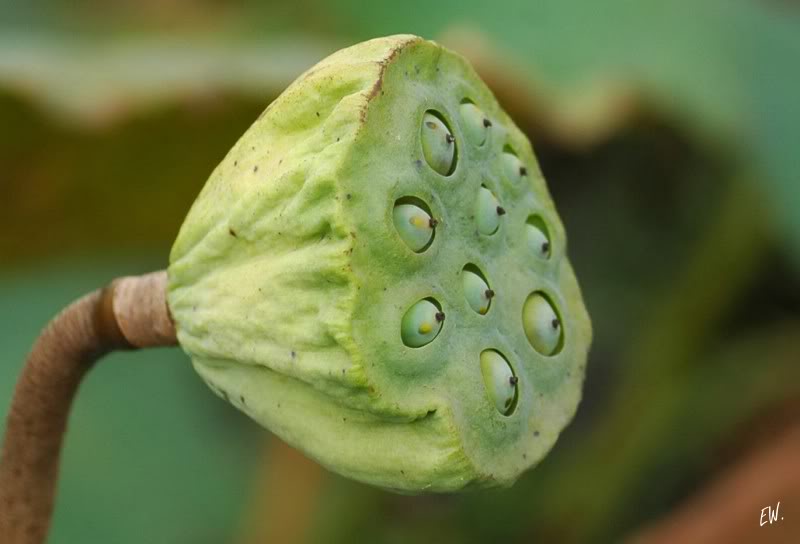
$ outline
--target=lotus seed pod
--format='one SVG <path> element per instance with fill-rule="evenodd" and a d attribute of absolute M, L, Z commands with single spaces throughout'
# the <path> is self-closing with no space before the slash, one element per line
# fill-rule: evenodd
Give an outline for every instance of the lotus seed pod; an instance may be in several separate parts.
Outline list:
<path fill-rule="evenodd" d="M 410 204 L 401 204 L 394 207 L 393 217 L 395 226 L 400 236 L 407 245 L 415 252 L 420 252 L 429 244 L 433 237 L 433 231 L 436 223 L 426 211 L 416 205 Z"/>
<path fill-rule="evenodd" d="M 460 105 L 460 112 L 463 123 L 463 127 L 467 140 L 476 147 L 482 146 L 486 141 L 491 122 L 477 106 L 470 102 L 466 102 Z"/>
<path fill-rule="evenodd" d="M 523 308 L 523 323 L 526 336 L 535 350 L 544 355 L 552 355 L 557 349 L 560 343 L 562 335 L 561 322 L 551 304 L 541 293 L 534 293 L 528 299 Z"/>
<path fill-rule="evenodd" d="M 480 364 L 488 395 L 498 412 L 504 415 L 511 414 L 513 407 L 513 403 L 516 399 L 518 381 L 507 361 L 496 350 L 486 350 L 480 354 Z"/>
<path fill-rule="evenodd" d="M 432 42 L 413 36 L 395 36 L 369 41 L 338 52 L 307 71 L 267 108 L 215 169 L 185 219 L 170 255 L 168 301 L 180 342 L 202 379 L 219 395 L 289 443 L 343 476 L 408 493 L 509 485 L 547 453 L 578 407 L 592 328 L 572 269 L 564 253 L 565 234 L 529 144 L 464 58 Z M 491 119 L 490 136 L 477 151 L 461 105 L 469 102 Z M 485 185 L 504 209 L 485 210 L 502 224 L 490 235 L 480 233 L 477 208 Z M 553 249 L 546 260 L 530 253 L 528 217 L 540 217 Z M 545 309 L 525 304 L 535 293 L 546 293 L 550 311 L 560 318 L 556 341 L 541 327 Z M 516 180 L 506 180 L 506 147 L 530 174 Z"/>

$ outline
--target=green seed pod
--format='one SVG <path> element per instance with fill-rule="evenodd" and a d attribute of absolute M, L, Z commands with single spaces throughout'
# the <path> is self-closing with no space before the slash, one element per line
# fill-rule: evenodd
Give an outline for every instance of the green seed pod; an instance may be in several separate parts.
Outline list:
<path fill-rule="evenodd" d="M 550 450 L 560 432 L 575 414 L 592 330 L 574 273 L 562 250 L 543 260 L 530 253 L 527 217 L 540 217 L 554 248 L 565 248 L 564 230 L 539 172 L 530 144 L 464 59 L 439 45 L 411 35 L 375 39 L 338 52 L 305 73 L 265 110 L 214 171 L 186 217 L 170 255 L 168 301 L 181 346 L 190 355 L 195 369 L 216 393 L 285 440 L 334 471 L 355 479 L 402 492 L 446 491 L 511 484 Z M 545 292 L 562 328 L 555 351 L 546 355 L 527 339 L 539 326 L 538 310 L 522 309 L 531 294 Z M 476 204 L 487 183 L 504 211 L 501 227 L 489 236 L 479 233 Z M 473 144 L 460 145 L 470 129 L 460 107 L 468 101 L 491 119 L 491 132 L 478 153 Z M 505 180 L 505 147 L 515 150 L 515 159 L 537 175 Z M 487 314 L 481 314 L 485 286 L 498 292 Z M 402 223 L 434 211 L 439 225 Z M 465 284 L 470 263 L 480 263 L 480 273 Z"/>

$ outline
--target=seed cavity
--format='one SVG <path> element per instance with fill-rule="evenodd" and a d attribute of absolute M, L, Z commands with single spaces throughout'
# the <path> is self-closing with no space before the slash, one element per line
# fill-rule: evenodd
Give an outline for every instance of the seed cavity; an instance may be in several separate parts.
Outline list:
<path fill-rule="evenodd" d="M 445 317 L 437 301 L 429 298 L 418 301 L 407 310 L 401 321 L 401 336 L 403 343 L 407 346 L 415 348 L 423 346 L 431 342 L 438 335 L 441 330 Z"/>
<path fill-rule="evenodd" d="M 516 185 L 520 183 L 523 177 L 527 176 L 528 171 L 519 158 L 513 148 L 507 145 L 504 148 L 501 158 L 501 162 L 503 166 L 503 171 L 506 179 L 514 185 Z"/>
<path fill-rule="evenodd" d="M 420 200 L 413 197 L 404 197 L 396 202 L 393 211 L 393 219 L 394 225 L 400 237 L 413 252 L 420 253 L 429 247 L 433 240 L 438 221 L 432 217 L 426 204 Z"/>
<path fill-rule="evenodd" d="M 488 397 L 497 410 L 504 415 L 510 415 L 516 407 L 518 396 L 518 377 L 514 375 L 513 370 L 508 362 L 498 351 L 489 349 L 482 352 L 480 356 L 481 370 Z"/>
<path fill-rule="evenodd" d="M 462 125 L 465 136 L 468 142 L 477 147 L 483 146 L 488 137 L 489 129 L 492 125 L 491 121 L 487 118 L 481 109 L 468 99 L 465 99 L 460 106 L 460 114 L 462 121 Z"/>
<path fill-rule="evenodd" d="M 537 215 L 532 215 L 527 219 L 526 226 L 526 230 L 528 246 L 531 253 L 541 259 L 548 259 L 551 255 L 552 248 L 550 239 L 549 230 L 543 219 Z"/>
<path fill-rule="evenodd" d="M 495 293 L 489 286 L 485 277 L 479 269 L 472 263 L 466 265 L 462 271 L 462 283 L 465 297 L 470 307 L 479 314 L 484 315 L 489 311 Z"/>
<path fill-rule="evenodd" d="M 438 173 L 444 176 L 448 176 L 454 171 L 456 162 L 456 144 L 455 139 L 441 115 L 433 110 L 429 110 L 424 114 L 421 132 L 421 139 L 423 154 L 430 167 Z"/>
<path fill-rule="evenodd" d="M 506 210 L 500 206 L 498 200 L 490 190 L 484 186 L 481 186 L 476 204 L 476 209 L 475 214 L 478 232 L 485 235 L 491 235 L 497 231 L 500 223 L 500 217 L 506 213 Z"/>
<path fill-rule="evenodd" d="M 523 326 L 526 337 L 535 350 L 544 355 L 553 355 L 559 351 L 563 344 L 563 328 L 554 306 L 548 296 L 542 292 L 533 292 L 527 299 L 524 305 L 522 314 Z"/>

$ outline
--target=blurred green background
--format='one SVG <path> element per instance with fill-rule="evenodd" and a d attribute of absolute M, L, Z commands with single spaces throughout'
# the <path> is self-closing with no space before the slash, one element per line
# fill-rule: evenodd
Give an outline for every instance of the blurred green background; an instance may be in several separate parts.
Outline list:
<path fill-rule="evenodd" d="M 550 456 L 509 490 L 422 497 L 392 495 L 335 477 L 293 452 L 207 391 L 178 349 L 114 355 L 94 369 L 80 392 L 68 435 L 51 542 L 177 543 L 260 542 L 613 542 L 666 515 L 755 447 L 771 440 L 789 420 L 797 423 L 800 389 L 800 4 L 786 0 L 422 1 L 365 4 L 354 0 L 273 2 L 218 0 L 0 1 L 0 361 L 0 406 L 5 413 L 20 364 L 42 325 L 69 301 L 117 276 L 164 268 L 170 245 L 186 212 L 214 166 L 270 101 L 300 73 L 337 48 L 380 35 L 409 32 L 436 39 L 468 56 L 533 143 L 568 232 L 570 254 L 596 328 L 583 404 Z"/>

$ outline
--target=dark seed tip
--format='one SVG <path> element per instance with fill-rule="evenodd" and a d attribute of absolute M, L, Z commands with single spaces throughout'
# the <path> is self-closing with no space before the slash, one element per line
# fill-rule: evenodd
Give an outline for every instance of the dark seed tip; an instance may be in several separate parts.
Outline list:
<path fill-rule="evenodd" d="M 511 376 L 509 379 L 509 383 L 513 386 L 517 385 L 518 381 L 518 377 L 514 376 Z"/>
<path fill-rule="evenodd" d="M 438 224 L 439 223 L 438 220 L 432 217 L 431 217 L 429 221 L 429 224 L 430 228 L 435 228 Z"/>
<path fill-rule="evenodd" d="M 551 321 L 551 325 L 553 329 L 557 329 L 560 325 L 560 323 L 559 319 L 555 318 Z"/>
<path fill-rule="evenodd" d="M 445 319 L 445 315 L 444 313 L 440 311 L 435 314 L 435 318 L 437 322 L 441 322 Z"/>
<path fill-rule="evenodd" d="M 485 291 L 485 295 L 487 299 L 492 299 L 490 298 L 494 297 L 495 293 L 492 289 L 488 289 Z"/>
<path fill-rule="evenodd" d="M 546 253 L 545 254 L 549 252 L 550 246 L 549 242 L 543 242 L 541 246 L 541 249 L 542 253 Z"/>
<path fill-rule="evenodd" d="M 453 143 L 455 139 L 454 138 L 451 134 L 446 134 L 445 138 L 446 138 L 447 143 L 449 144 Z"/>
<path fill-rule="evenodd" d="M 498 206 L 496 209 L 497 214 L 501 216 L 505 214 L 506 212 L 506 211 L 502 206 Z"/>
<path fill-rule="evenodd" d="M 523 166 L 521 166 L 519 171 L 521 176 L 526 176 L 527 174 L 527 168 Z"/>
<path fill-rule="evenodd" d="M 492 126 L 492 125 L 491 121 L 487 118 L 485 118 L 484 117 L 483 122 L 484 127 L 488 128 Z"/>

